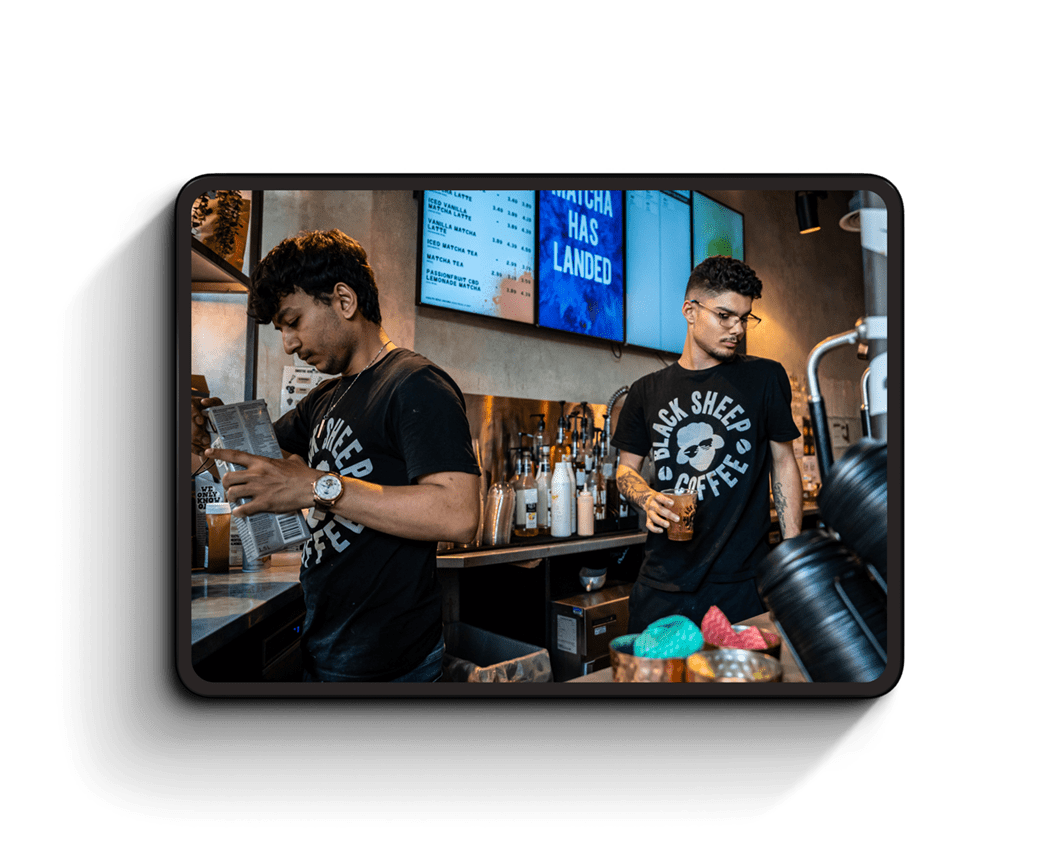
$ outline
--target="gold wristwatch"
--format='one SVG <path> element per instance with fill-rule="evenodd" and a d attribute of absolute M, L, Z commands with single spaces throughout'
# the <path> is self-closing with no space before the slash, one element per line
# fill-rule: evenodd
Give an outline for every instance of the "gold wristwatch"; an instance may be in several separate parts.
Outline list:
<path fill-rule="evenodd" d="M 343 482 L 338 474 L 329 472 L 313 481 L 313 494 L 315 506 L 326 508 L 331 508 L 343 494 L 344 488 Z"/>

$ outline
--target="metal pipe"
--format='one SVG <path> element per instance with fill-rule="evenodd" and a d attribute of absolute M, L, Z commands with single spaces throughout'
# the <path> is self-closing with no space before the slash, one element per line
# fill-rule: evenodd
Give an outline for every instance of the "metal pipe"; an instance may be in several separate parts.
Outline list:
<path fill-rule="evenodd" d="M 807 367 L 808 388 L 809 392 L 808 403 L 813 432 L 815 439 L 815 449 L 820 471 L 820 479 L 824 482 L 833 463 L 833 456 L 826 410 L 817 378 L 818 366 L 822 357 L 828 352 L 841 346 L 857 344 L 859 337 L 858 330 L 854 329 L 826 339 L 815 346 L 809 355 Z"/>
<path fill-rule="evenodd" d="M 818 366 L 824 353 L 845 345 L 884 342 L 887 337 L 887 316 L 868 316 L 858 320 L 854 329 L 826 339 L 817 344 L 809 355 L 807 370 L 809 395 L 808 402 L 816 443 L 816 452 L 820 468 L 820 477 L 824 480 L 833 461 L 826 410 L 818 383 Z M 864 372 L 863 380 L 867 393 L 865 402 L 869 402 L 869 378 Z M 874 364 L 868 370 L 873 377 Z"/>
<path fill-rule="evenodd" d="M 863 436 L 868 438 L 872 437 L 872 432 L 869 411 L 869 386 L 870 370 L 868 367 L 863 373 L 861 379 L 861 406 L 860 413 Z"/>
<path fill-rule="evenodd" d="M 629 391 L 629 386 L 621 386 L 611 397 L 607 405 L 606 413 L 604 421 L 604 440 L 605 444 L 603 449 L 606 457 L 611 447 L 611 416 L 614 405 L 618 399 Z"/>
<path fill-rule="evenodd" d="M 246 326 L 244 399 L 248 401 L 257 399 L 257 388 L 259 337 L 259 324 L 252 318 L 248 316 Z M 264 199 L 264 192 L 260 190 L 252 190 L 248 245 L 250 266 L 248 270 L 253 271 L 262 258 L 262 234 Z"/>
<path fill-rule="evenodd" d="M 859 339 L 858 330 L 854 329 L 844 333 L 826 338 L 815 346 L 809 355 L 807 369 L 809 396 L 808 401 L 821 401 L 822 397 L 817 378 L 818 366 L 823 356 L 828 352 L 840 346 L 856 344 Z"/>
<path fill-rule="evenodd" d="M 864 279 L 864 299 L 867 318 L 887 317 L 888 292 L 887 255 L 870 249 L 864 244 L 862 248 Z M 868 383 L 874 385 L 876 391 L 884 386 L 884 365 L 887 352 L 887 339 L 883 337 L 869 342 L 867 359 L 871 362 L 872 378 Z M 857 191 L 849 203 L 850 212 L 861 212 L 865 210 L 886 209 L 884 200 L 873 191 Z M 872 415 L 869 396 L 867 417 L 871 425 L 873 438 L 887 442 L 887 410 L 875 410 Z M 844 229 L 854 229 L 850 226 Z"/>

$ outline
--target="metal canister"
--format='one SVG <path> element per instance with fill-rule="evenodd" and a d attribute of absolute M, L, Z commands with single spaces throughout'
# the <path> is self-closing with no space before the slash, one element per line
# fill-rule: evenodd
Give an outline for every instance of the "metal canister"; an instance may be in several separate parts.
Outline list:
<path fill-rule="evenodd" d="M 506 545 L 510 542 L 513 525 L 515 498 L 515 492 L 509 484 L 496 482 L 489 489 L 485 506 L 482 537 L 481 541 L 482 545 L 491 546 Z"/>

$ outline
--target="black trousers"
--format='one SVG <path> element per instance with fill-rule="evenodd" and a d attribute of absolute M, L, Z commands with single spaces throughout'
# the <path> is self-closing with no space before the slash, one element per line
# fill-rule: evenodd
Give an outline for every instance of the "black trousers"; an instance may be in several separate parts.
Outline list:
<path fill-rule="evenodd" d="M 766 611 L 756 589 L 754 578 L 733 583 L 705 583 L 698 592 L 670 592 L 652 588 L 640 582 L 636 582 L 631 591 L 628 604 L 630 615 L 628 633 L 640 633 L 653 621 L 672 615 L 684 615 L 699 626 L 704 616 L 713 605 L 718 607 L 733 625 Z"/>

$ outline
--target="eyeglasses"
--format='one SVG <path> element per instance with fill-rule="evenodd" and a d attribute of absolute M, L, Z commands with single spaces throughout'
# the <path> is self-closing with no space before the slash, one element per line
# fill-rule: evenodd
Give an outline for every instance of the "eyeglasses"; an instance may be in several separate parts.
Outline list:
<path fill-rule="evenodd" d="M 689 299 L 690 303 L 700 306 L 712 314 L 717 318 L 721 325 L 727 328 L 731 327 L 735 321 L 739 322 L 746 331 L 756 327 L 762 320 L 751 313 L 744 316 L 740 316 L 726 311 L 720 311 L 715 309 L 709 308 L 698 301 L 693 299 Z"/>

